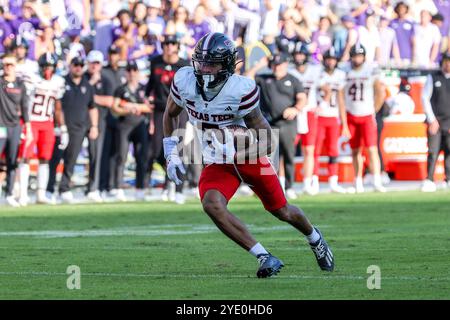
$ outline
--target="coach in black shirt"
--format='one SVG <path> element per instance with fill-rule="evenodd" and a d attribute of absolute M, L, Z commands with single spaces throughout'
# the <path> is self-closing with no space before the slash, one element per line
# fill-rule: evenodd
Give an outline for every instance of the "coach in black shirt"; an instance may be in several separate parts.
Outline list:
<path fill-rule="evenodd" d="M 107 123 L 107 118 L 114 101 L 114 88 L 109 78 L 102 73 L 102 69 L 104 61 L 103 54 L 99 51 L 93 50 L 88 55 L 87 59 L 88 65 L 88 69 L 85 75 L 90 83 L 94 88 L 94 101 L 97 108 L 99 116 L 98 123 L 98 129 L 99 133 L 96 141 L 90 144 L 89 149 L 90 164 L 89 173 L 88 198 L 93 201 L 98 202 L 103 202 L 99 192 L 99 187 L 101 159 L 105 138 Z"/>
<path fill-rule="evenodd" d="M 432 192 L 436 191 L 436 186 L 434 182 L 434 176 L 436 164 L 441 151 L 444 151 L 445 161 L 444 159 L 445 168 L 446 182 L 450 187 L 450 53 L 444 53 L 440 61 L 441 68 L 436 73 L 429 75 L 425 85 L 422 100 L 427 118 L 428 126 L 428 147 L 427 172 L 427 180 L 423 181 L 422 191 L 427 192 Z"/>
<path fill-rule="evenodd" d="M 111 109 L 108 113 L 106 123 L 106 132 L 101 157 L 99 190 L 102 192 L 110 192 L 112 186 L 116 180 L 115 174 L 116 174 L 117 159 L 119 150 L 118 148 L 119 138 L 119 131 L 117 125 L 117 117 L 112 114 Z M 113 44 L 108 51 L 108 64 L 102 69 L 102 76 L 108 79 L 112 86 L 112 91 L 113 93 L 121 86 L 127 83 L 125 68 L 120 66 L 120 49 Z"/>
<path fill-rule="evenodd" d="M 9 205 L 16 207 L 20 206 L 12 195 L 17 165 L 17 156 L 21 132 L 20 119 L 22 119 L 26 127 L 26 139 L 25 143 L 28 144 L 33 140 L 31 126 L 29 120 L 28 110 L 29 100 L 25 86 L 23 82 L 16 78 L 16 58 L 11 55 L 6 55 L 2 58 L 3 70 L 4 74 L 0 79 L 0 155 L 5 151 L 6 159 L 7 171 L 6 198 Z"/>
<path fill-rule="evenodd" d="M 158 161 L 165 168 L 165 160 L 162 155 L 163 129 L 163 117 L 172 82 L 175 74 L 180 68 L 190 65 L 188 61 L 178 56 L 180 44 L 177 38 L 173 35 L 166 35 L 162 44 L 163 48 L 163 54 L 155 57 L 151 61 L 151 74 L 146 89 L 146 96 L 153 97 L 155 108 L 153 116 L 153 121 L 150 130 L 151 135 L 148 159 L 149 177 L 151 174 L 154 161 Z M 188 120 L 187 113 L 183 112 L 180 116 L 179 128 L 183 128 Z M 182 192 L 182 186 L 177 186 L 177 192 Z"/>
<path fill-rule="evenodd" d="M 285 186 L 286 194 L 291 198 L 296 198 L 295 194 L 291 188 L 293 184 L 294 172 L 295 141 L 297 130 L 297 123 L 296 119 L 297 115 L 306 104 L 306 95 L 304 92 L 302 84 L 293 76 L 288 73 L 289 56 L 284 53 L 274 55 L 270 61 L 270 66 L 272 70 L 272 74 L 257 76 L 255 80 L 260 89 L 260 97 L 261 109 L 268 119 L 272 127 L 278 129 L 280 135 L 279 152 L 284 161 L 285 175 Z"/>
<path fill-rule="evenodd" d="M 126 200 L 121 189 L 121 185 L 123 181 L 124 169 L 128 153 L 130 139 L 134 145 L 134 153 L 136 161 L 136 200 L 144 200 L 144 196 L 146 168 L 146 155 L 147 143 L 148 113 L 153 112 L 153 106 L 151 106 L 145 96 L 145 87 L 139 83 L 140 73 L 137 65 L 135 61 L 129 61 L 127 67 L 127 83 L 119 87 L 115 92 L 114 96 L 115 98 L 112 110 L 115 115 L 118 116 L 118 125 L 119 135 L 118 146 L 119 150 L 116 169 L 115 179 L 113 187 L 117 190 L 116 195 L 117 199 L 122 201 Z"/>
<path fill-rule="evenodd" d="M 59 191 L 64 202 L 73 202 L 73 196 L 70 190 L 70 182 L 76 161 L 81 149 L 84 138 L 88 136 L 90 144 L 95 143 L 99 133 L 98 126 L 98 112 L 94 101 L 95 89 L 90 84 L 87 78 L 83 76 L 83 70 L 85 63 L 83 59 L 76 57 L 71 61 L 69 74 L 65 79 L 66 85 L 64 94 L 61 100 L 65 123 L 67 127 L 69 135 L 69 143 L 64 152 L 64 169 L 62 179 L 59 187 Z"/>

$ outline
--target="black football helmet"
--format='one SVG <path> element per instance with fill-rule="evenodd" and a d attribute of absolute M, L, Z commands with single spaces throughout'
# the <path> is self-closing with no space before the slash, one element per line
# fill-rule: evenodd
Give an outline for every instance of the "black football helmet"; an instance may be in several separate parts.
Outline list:
<path fill-rule="evenodd" d="M 308 63 L 311 54 L 306 43 L 300 41 L 296 43 L 293 53 L 294 63 L 298 66 L 304 65 Z M 301 56 L 302 54 L 304 57 L 303 59 Z"/>
<path fill-rule="evenodd" d="M 339 58 L 335 49 L 333 48 L 335 47 L 331 47 L 330 49 L 326 51 L 323 55 L 323 60 L 330 59 L 334 59 L 339 60 Z"/>
<path fill-rule="evenodd" d="M 50 79 L 53 74 L 55 70 L 57 65 L 58 59 L 56 55 L 49 52 L 47 52 L 40 56 L 38 60 L 38 64 L 39 66 L 41 75 L 46 79 Z M 46 67 L 53 67 L 53 69 L 50 69 Z"/>
<path fill-rule="evenodd" d="M 335 49 L 333 48 L 335 47 L 331 47 L 330 49 L 326 51 L 323 55 L 323 62 L 322 60 L 323 65 L 327 71 L 332 70 L 336 67 L 337 63 L 339 60 L 339 58 Z M 329 59 L 333 59 L 337 62 L 334 62 L 334 64 L 330 65 Z"/>
<path fill-rule="evenodd" d="M 360 43 L 356 43 L 358 44 L 353 45 L 350 50 L 350 57 L 353 57 L 359 54 L 366 56 L 366 49 Z"/>
<path fill-rule="evenodd" d="M 235 71 L 237 56 L 237 50 L 232 40 L 222 33 L 215 33 L 211 32 L 201 38 L 196 45 L 192 57 L 192 62 L 198 86 L 203 90 L 212 89 L 225 82 Z M 220 69 L 216 71 L 210 71 L 214 68 L 212 67 L 220 65 Z"/>

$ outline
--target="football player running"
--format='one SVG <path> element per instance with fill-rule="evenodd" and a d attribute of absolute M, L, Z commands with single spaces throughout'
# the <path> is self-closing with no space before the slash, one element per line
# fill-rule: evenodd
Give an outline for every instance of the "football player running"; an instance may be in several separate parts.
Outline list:
<path fill-rule="evenodd" d="M 38 60 L 40 74 L 30 79 L 33 87 L 32 102 L 30 110 L 30 121 L 34 140 L 25 149 L 22 145 L 22 162 L 19 166 L 20 194 L 19 202 L 21 206 L 25 206 L 29 203 L 28 190 L 30 167 L 29 163 L 30 159 L 36 155 L 39 161 L 37 185 L 37 203 L 46 204 L 50 204 L 53 202 L 46 197 L 46 190 L 49 174 L 49 167 L 48 163 L 52 156 L 55 140 L 55 134 L 54 130 L 55 120 L 61 129 L 61 139 L 62 149 L 64 149 L 68 142 L 67 130 L 62 124 L 64 121 L 61 107 L 59 100 L 63 95 L 65 88 L 65 84 L 63 78 L 55 74 L 55 70 L 57 62 L 57 58 L 54 54 L 48 53 L 44 53 Z"/>
<path fill-rule="evenodd" d="M 329 186 L 332 192 L 343 193 L 347 191 L 338 184 L 338 167 L 337 158 L 339 155 L 338 140 L 341 135 L 347 138 L 350 137 L 347 121 L 344 98 L 345 72 L 336 68 L 339 59 L 333 47 L 323 54 L 323 69 L 320 75 L 320 85 L 321 97 L 319 97 L 320 102 L 317 111 L 318 118 L 317 137 L 315 145 L 315 158 L 314 175 L 318 176 L 320 167 L 319 160 L 323 146 L 325 145 L 329 159 L 328 165 L 329 181 Z"/>
<path fill-rule="evenodd" d="M 370 166 L 374 179 L 373 183 L 376 191 L 381 192 L 386 192 L 381 179 L 381 169 L 377 143 L 377 127 L 375 115 L 382 107 L 385 96 L 384 86 L 380 79 L 380 74 L 378 69 L 373 65 L 365 62 L 366 49 L 358 43 L 350 48 L 350 53 L 351 61 L 349 70 L 346 75 L 345 94 L 345 101 L 347 113 L 347 121 L 351 137 L 349 142 L 352 150 L 353 165 L 355 172 L 355 188 L 357 193 L 364 193 L 363 176 L 363 163 L 362 148 L 366 147 L 368 151 Z"/>
<path fill-rule="evenodd" d="M 270 277 L 278 273 L 284 265 L 282 261 L 269 253 L 250 233 L 242 222 L 228 210 L 228 203 L 243 182 L 249 185 L 262 202 L 266 210 L 279 219 L 288 223 L 305 235 L 322 270 L 329 271 L 334 270 L 334 259 L 331 251 L 319 230 L 310 223 L 301 209 L 288 204 L 277 175 L 267 157 L 272 151 L 270 126 L 259 109 L 259 90 L 254 81 L 248 78 L 234 74 L 237 54 L 234 43 L 222 33 L 208 33 L 196 44 L 192 58 L 193 66 L 180 69 L 175 75 L 164 116 L 164 154 L 167 161 L 168 177 L 178 184 L 182 183 L 181 176 L 185 171 L 178 149 L 179 137 L 174 133 L 176 120 L 184 108 L 188 111 L 190 121 L 196 129 L 201 144 L 204 167 L 199 183 L 200 195 L 204 210 L 222 232 L 237 244 L 257 258 L 259 265 L 257 276 L 261 278 Z M 229 129 L 224 129 L 232 125 L 243 126 L 256 132 L 258 143 L 254 143 L 242 150 L 234 146 Z M 218 129 L 225 133 L 225 141 L 219 141 Z M 258 152 L 258 156 L 249 162 L 243 161 Z"/>

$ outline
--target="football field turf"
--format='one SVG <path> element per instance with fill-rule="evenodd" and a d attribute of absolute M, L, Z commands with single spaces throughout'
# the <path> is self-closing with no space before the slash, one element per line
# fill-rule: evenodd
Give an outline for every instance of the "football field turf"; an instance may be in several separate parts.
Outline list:
<path fill-rule="evenodd" d="M 257 267 L 256 259 L 223 236 L 202 211 L 199 202 L 193 200 L 181 206 L 159 202 L 66 206 L 47 207 L 37 206 L 17 210 L 0 207 L 0 299 L 284 299 L 450 299 L 450 192 L 441 191 L 434 194 L 424 194 L 417 192 L 400 192 L 384 194 L 344 195 L 322 195 L 315 197 L 303 197 L 293 203 L 302 207 L 312 222 L 320 228 L 334 251 L 337 269 L 332 273 L 321 273 L 304 238 L 292 228 L 265 212 L 256 198 L 233 199 L 230 209 L 247 224 L 258 240 L 273 254 L 283 260 L 285 267 L 277 277 L 258 280 L 255 275 Z M 81 290 L 68 290 L 66 284 L 68 277 L 66 271 L 69 265 L 79 266 L 81 273 Z M 381 271 L 381 290 L 367 289 L 367 267 L 377 265 Z"/>

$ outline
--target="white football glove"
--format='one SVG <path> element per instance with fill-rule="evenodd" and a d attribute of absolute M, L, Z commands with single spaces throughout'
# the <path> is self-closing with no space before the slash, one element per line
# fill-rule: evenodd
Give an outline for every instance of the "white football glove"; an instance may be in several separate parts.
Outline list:
<path fill-rule="evenodd" d="M 179 137 L 175 137 L 171 136 L 173 137 L 168 137 L 163 139 L 164 156 L 167 162 L 167 172 L 168 178 L 172 181 L 177 185 L 179 185 L 183 182 L 178 176 L 177 170 L 179 170 L 182 175 L 186 174 L 186 172 L 181 159 L 178 153 L 177 149 L 177 145 L 179 141 Z"/>
<path fill-rule="evenodd" d="M 60 129 L 60 143 L 58 147 L 59 149 L 64 150 L 66 149 L 69 143 L 69 135 L 66 126 L 62 126 Z"/>
<path fill-rule="evenodd" d="M 211 143 L 215 151 L 215 156 L 218 161 L 223 161 L 227 164 L 233 164 L 235 159 L 236 151 L 234 145 L 234 137 L 232 132 L 229 129 L 225 128 L 221 131 L 224 135 L 223 140 L 225 143 L 220 142 L 216 135 L 216 131 L 211 133 Z"/>

